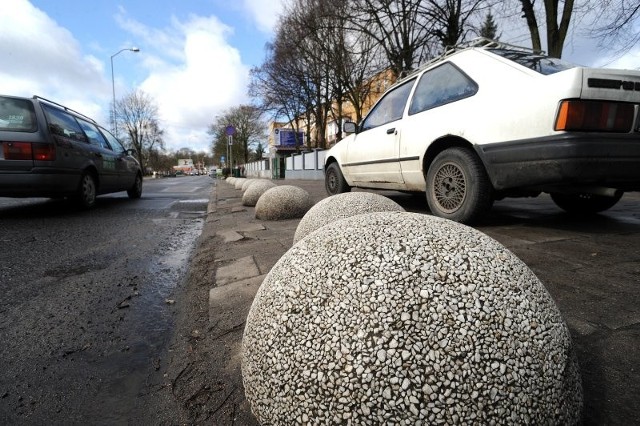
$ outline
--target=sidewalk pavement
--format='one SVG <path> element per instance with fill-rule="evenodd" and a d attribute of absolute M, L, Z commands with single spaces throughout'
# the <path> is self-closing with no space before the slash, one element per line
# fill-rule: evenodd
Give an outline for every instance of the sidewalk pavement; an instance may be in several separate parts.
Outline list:
<path fill-rule="evenodd" d="M 637 208 L 640 195 L 632 194 L 607 214 L 582 221 L 573 219 L 558 210 L 547 196 L 520 201 L 512 199 L 493 208 L 491 220 L 477 228 L 498 240 L 522 259 L 539 277 L 553 296 L 568 324 L 578 353 L 585 394 L 585 424 L 640 424 L 640 379 L 637 360 L 640 355 L 640 308 L 637 291 L 640 255 L 640 244 Z M 223 180 L 218 180 L 210 203 L 205 226 L 210 235 L 216 234 L 215 267 L 215 285 L 209 293 L 209 331 L 218 337 L 223 336 L 224 349 L 218 355 L 226 358 L 221 380 L 236 383 L 239 393 L 232 412 L 238 424 L 257 424 L 241 389 L 240 352 L 244 323 L 256 291 L 271 268 L 291 246 L 299 220 L 263 221 L 254 218 L 255 208 L 242 206 L 242 192 Z M 293 180 L 273 181 L 279 185 L 293 185 L 306 189 L 315 203 L 326 197 L 323 181 Z M 424 200 L 395 192 L 392 198 L 409 211 L 427 211 Z"/>
<path fill-rule="evenodd" d="M 212 375 L 229 390 L 230 397 L 223 409 L 234 419 L 228 424 L 257 425 L 257 421 L 251 413 L 249 405 L 245 398 L 242 386 L 240 366 L 241 358 L 241 341 L 245 323 L 252 301 L 261 283 L 272 267 L 292 245 L 295 232 L 300 219 L 276 221 L 262 221 L 255 218 L 255 208 L 242 206 L 242 191 L 221 179 L 217 179 L 208 208 L 207 217 L 203 234 L 214 235 L 219 246 L 215 249 L 215 286 L 209 290 L 209 326 L 208 330 L 219 347 L 215 355 L 224 358 L 220 365 L 214 363 Z M 273 182 L 279 185 L 293 185 L 307 190 L 315 203 L 327 196 L 323 181 L 289 180 Z"/>
<path fill-rule="evenodd" d="M 216 184 L 215 195 L 209 204 L 207 223 L 215 224 L 217 237 L 221 242 L 222 247 L 216 251 L 215 287 L 210 290 L 210 321 L 214 324 L 220 333 L 243 324 L 256 291 L 271 268 L 293 244 L 293 237 L 300 220 L 262 221 L 254 218 L 255 208 L 242 205 L 242 191 L 220 179 Z M 311 196 L 312 200 L 316 203 L 327 196 L 323 181 L 287 180 L 280 183 L 304 188 Z"/>

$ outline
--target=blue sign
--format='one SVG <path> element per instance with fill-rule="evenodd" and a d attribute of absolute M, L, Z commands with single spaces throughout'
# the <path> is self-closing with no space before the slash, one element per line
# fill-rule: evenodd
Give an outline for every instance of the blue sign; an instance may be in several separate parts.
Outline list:
<path fill-rule="evenodd" d="M 235 126 L 229 125 L 225 127 L 225 133 L 227 136 L 231 136 L 235 134 L 236 132 Z"/>
<path fill-rule="evenodd" d="M 293 129 L 282 128 L 278 129 L 275 129 L 275 142 L 277 146 L 288 146 L 292 147 L 304 145 L 304 132 L 297 132 Z"/>
<path fill-rule="evenodd" d="M 220 158 L 220 162 L 223 163 L 225 162 L 225 156 L 221 156 Z"/>

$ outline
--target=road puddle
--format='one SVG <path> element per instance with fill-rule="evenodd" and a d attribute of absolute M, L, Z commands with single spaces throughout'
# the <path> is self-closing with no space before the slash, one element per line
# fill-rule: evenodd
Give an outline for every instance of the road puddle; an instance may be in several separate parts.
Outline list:
<path fill-rule="evenodd" d="M 128 302 L 128 306 L 122 308 L 126 313 L 126 345 L 117 353 L 113 353 L 103 360 L 111 374 L 110 380 L 102 390 L 99 400 L 104 409 L 98 409 L 104 413 L 109 413 L 105 421 L 116 423 L 130 421 L 132 412 L 140 416 L 140 395 L 144 395 L 165 384 L 159 372 L 166 363 L 167 351 L 172 336 L 174 324 L 174 314 L 180 295 L 179 286 L 187 275 L 188 262 L 204 224 L 204 220 L 191 220 L 179 225 L 174 229 L 172 242 L 162 248 L 158 255 L 150 260 L 146 279 L 134 290 L 134 294 Z"/>

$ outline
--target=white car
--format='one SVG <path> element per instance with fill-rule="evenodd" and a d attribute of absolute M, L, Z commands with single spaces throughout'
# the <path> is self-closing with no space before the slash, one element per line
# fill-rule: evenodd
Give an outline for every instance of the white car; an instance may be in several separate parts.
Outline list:
<path fill-rule="evenodd" d="M 640 72 L 579 67 L 523 48 L 481 39 L 450 51 L 395 84 L 382 96 L 360 124 L 345 123 L 344 130 L 350 134 L 327 152 L 325 163 L 325 186 L 330 195 L 348 191 L 353 187 L 424 192 L 432 214 L 469 224 L 490 209 L 494 200 L 514 196 L 535 196 L 547 191 L 558 206 L 571 213 L 591 213 L 603 211 L 616 204 L 624 191 L 640 191 Z"/>

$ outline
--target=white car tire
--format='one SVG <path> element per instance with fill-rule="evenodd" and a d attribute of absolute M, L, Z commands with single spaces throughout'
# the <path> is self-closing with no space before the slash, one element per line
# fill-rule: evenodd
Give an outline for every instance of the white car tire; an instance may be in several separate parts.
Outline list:
<path fill-rule="evenodd" d="M 325 186 L 326 190 L 329 195 L 335 195 L 346 192 L 349 192 L 351 189 L 348 185 L 343 175 L 337 162 L 334 162 L 329 165 L 326 170 L 325 175 Z"/>
<path fill-rule="evenodd" d="M 453 147 L 445 150 L 437 155 L 427 171 L 426 194 L 427 201 L 432 214 L 462 223 L 471 223 L 475 221 L 491 208 L 493 201 L 493 190 L 487 174 L 481 161 L 473 151 L 460 147 Z"/>

